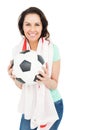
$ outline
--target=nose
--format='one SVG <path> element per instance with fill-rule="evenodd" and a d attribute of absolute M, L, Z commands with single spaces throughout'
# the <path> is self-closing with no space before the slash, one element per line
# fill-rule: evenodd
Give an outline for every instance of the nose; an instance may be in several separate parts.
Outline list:
<path fill-rule="evenodd" d="M 35 26 L 31 26 L 31 30 L 32 32 L 35 31 Z"/>

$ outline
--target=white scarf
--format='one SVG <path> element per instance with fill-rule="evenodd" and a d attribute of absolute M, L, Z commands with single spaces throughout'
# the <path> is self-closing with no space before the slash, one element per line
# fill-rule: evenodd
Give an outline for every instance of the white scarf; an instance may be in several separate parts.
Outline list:
<path fill-rule="evenodd" d="M 18 108 L 20 112 L 24 114 L 25 119 L 30 119 L 31 121 L 31 123 L 30 124 L 32 129 L 36 128 L 37 126 L 38 128 L 38 130 L 42 129 L 40 127 L 41 125 L 45 125 L 46 123 L 46 127 L 43 128 L 43 130 L 47 130 L 50 129 L 50 128 L 57 119 L 58 121 L 58 117 L 59 118 L 55 108 L 53 100 L 51 96 L 50 91 L 43 83 L 42 83 L 38 85 L 29 86 L 26 84 L 23 85 L 21 98 L 19 104 Z M 46 40 L 44 39 L 40 39 L 38 44 L 37 51 L 38 54 L 42 55 L 42 56 L 45 60 L 46 63 L 47 61 L 49 68 L 49 78 L 51 75 L 52 66 L 53 56 L 53 46 L 51 42 L 50 43 Z M 22 48 L 21 48 L 23 45 L 23 40 L 19 47 L 16 47 L 15 50 L 16 51 L 15 54 L 19 53 L 20 52 Z M 28 49 L 31 49 L 29 48 L 31 47 L 27 46 Z M 29 45 L 28 43 L 27 45 Z"/>

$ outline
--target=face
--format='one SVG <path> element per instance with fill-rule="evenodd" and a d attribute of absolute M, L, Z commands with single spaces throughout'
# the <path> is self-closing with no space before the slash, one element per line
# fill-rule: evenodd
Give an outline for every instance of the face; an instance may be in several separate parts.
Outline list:
<path fill-rule="evenodd" d="M 38 42 L 39 37 L 40 38 L 42 30 L 42 23 L 40 19 L 39 15 L 35 14 L 27 14 L 25 17 L 24 21 L 23 26 L 24 33 L 26 37 L 29 41 L 30 42 Z"/>

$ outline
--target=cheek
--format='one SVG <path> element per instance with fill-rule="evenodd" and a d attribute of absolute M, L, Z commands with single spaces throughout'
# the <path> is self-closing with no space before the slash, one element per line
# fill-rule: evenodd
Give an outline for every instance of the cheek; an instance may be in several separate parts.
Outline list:
<path fill-rule="evenodd" d="M 25 33 L 28 31 L 28 28 L 25 28 L 23 29 Z"/>
<path fill-rule="evenodd" d="M 24 32 L 25 34 L 28 30 L 28 27 L 24 26 L 23 27 Z"/>
<path fill-rule="evenodd" d="M 28 31 L 29 30 L 25 28 L 24 30 L 24 34 L 27 35 Z"/>
<path fill-rule="evenodd" d="M 40 31 L 40 36 L 42 33 L 42 29 L 40 29 L 39 33 Z"/>

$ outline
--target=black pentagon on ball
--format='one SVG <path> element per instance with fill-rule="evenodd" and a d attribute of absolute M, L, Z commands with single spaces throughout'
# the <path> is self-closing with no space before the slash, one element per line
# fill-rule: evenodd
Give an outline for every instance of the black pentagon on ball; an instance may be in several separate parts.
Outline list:
<path fill-rule="evenodd" d="M 25 50 L 21 52 L 20 53 L 20 54 L 24 54 L 30 52 L 30 50 Z"/>
<path fill-rule="evenodd" d="M 20 67 L 23 72 L 30 71 L 31 69 L 31 62 L 24 60 L 20 65 Z"/>
<path fill-rule="evenodd" d="M 45 62 L 42 56 L 41 55 L 37 55 L 38 59 L 39 62 L 43 65 Z"/>
<path fill-rule="evenodd" d="M 15 79 L 22 83 L 25 83 L 25 81 L 20 78 L 17 78 Z"/>

